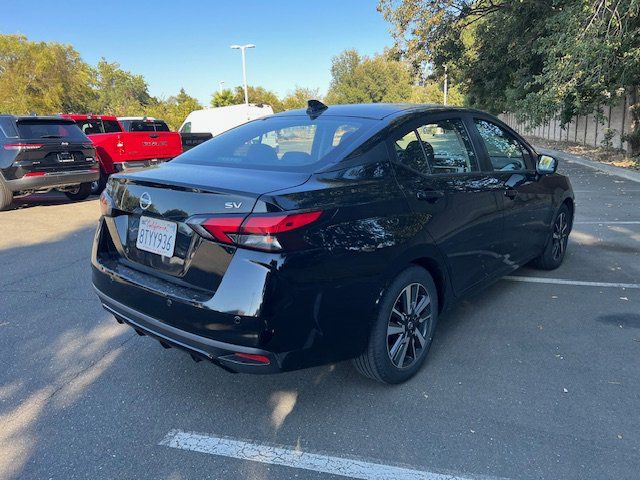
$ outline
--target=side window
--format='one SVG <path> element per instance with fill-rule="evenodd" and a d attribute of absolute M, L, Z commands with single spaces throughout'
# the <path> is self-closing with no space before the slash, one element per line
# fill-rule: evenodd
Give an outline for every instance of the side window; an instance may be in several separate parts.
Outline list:
<path fill-rule="evenodd" d="M 182 127 L 180 131 L 182 133 L 191 133 L 191 122 L 186 122 Z"/>
<path fill-rule="evenodd" d="M 447 119 L 423 125 L 418 128 L 418 133 L 427 157 L 432 173 L 466 173 L 478 170 L 478 163 L 466 129 L 460 119 Z"/>
<path fill-rule="evenodd" d="M 18 138 L 18 132 L 15 126 L 15 121 L 10 118 L 6 117 L 4 118 L 0 118 L 0 136 L 7 138 Z"/>
<path fill-rule="evenodd" d="M 474 120 L 477 129 L 486 147 L 494 171 L 515 171 L 526 170 L 529 153 L 519 141 L 508 132 L 499 126 L 486 120 L 479 119 Z"/>
<path fill-rule="evenodd" d="M 414 170 L 424 174 L 430 173 L 429 167 L 418 136 L 416 131 L 413 130 L 408 133 L 394 142 L 394 146 L 399 162 L 408 167 Z"/>

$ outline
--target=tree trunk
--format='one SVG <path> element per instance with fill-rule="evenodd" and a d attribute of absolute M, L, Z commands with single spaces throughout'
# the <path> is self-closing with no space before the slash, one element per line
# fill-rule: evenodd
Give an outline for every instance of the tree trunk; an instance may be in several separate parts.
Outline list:
<path fill-rule="evenodd" d="M 636 156 L 640 155 L 640 108 L 638 86 L 633 86 L 628 89 L 629 95 L 629 107 L 628 107 L 630 122 L 630 132 L 624 136 L 629 146 L 629 154 L 632 156 Z"/>

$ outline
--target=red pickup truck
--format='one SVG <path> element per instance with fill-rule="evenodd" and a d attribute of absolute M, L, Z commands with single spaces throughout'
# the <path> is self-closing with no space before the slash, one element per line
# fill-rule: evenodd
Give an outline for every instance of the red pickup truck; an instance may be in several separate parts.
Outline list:
<path fill-rule="evenodd" d="M 79 127 L 95 146 L 97 156 L 100 166 L 100 178 L 93 186 L 93 193 L 98 193 L 103 190 L 110 174 L 132 169 L 147 167 L 173 158 L 182 153 L 182 143 L 179 133 L 156 128 L 139 131 L 126 131 L 116 116 L 100 115 L 72 114 L 63 114 L 62 117 L 74 120 Z"/>

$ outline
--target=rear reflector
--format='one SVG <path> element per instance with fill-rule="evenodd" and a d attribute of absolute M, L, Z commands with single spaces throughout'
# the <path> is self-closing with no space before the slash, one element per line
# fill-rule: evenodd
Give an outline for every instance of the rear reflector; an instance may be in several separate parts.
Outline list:
<path fill-rule="evenodd" d="M 24 175 L 24 177 L 37 177 L 46 175 L 46 173 L 41 171 L 37 171 L 33 172 L 29 172 Z"/>
<path fill-rule="evenodd" d="M 227 215 L 212 216 L 197 223 L 190 224 L 199 234 L 225 244 L 237 245 L 255 249 L 270 251 L 282 250 L 283 248 L 279 235 L 297 230 L 314 222 L 323 214 L 320 210 L 315 212 L 289 213 L 252 214 L 247 216 Z"/>
<path fill-rule="evenodd" d="M 19 143 L 16 143 L 12 144 L 5 144 L 4 147 L 5 150 L 17 150 L 21 151 L 32 150 L 38 149 L 44 146 L 43 144 L 31 144 Z"/>
<path fill-rule="evenodd" d="M 249 360 L 258 363 L 266 365 L 270 365 L 270 360 L 267 356 L 254 354 L 240 353 L 236 353 L 233 355 L 242 359 Z"/>

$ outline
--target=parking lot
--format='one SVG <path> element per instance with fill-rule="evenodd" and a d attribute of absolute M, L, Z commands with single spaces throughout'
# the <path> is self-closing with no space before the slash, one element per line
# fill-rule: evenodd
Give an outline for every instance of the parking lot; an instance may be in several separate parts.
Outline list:
<path fill-rule="evenodd" d="M 152 478 L 174 480 L 193 478 L 231 479 L 340 478 L 339 473 L 365 472 L 359 478 L 402 478 L 466 478 L 571 479 L 638 478 L 640 455 L 640 184 L 563 160 L 559 171 L 570 176 L 576 195 L 576 216 L 567 258 L 560 269 L 548 273 L 525 268 L 459 304 L 441 319 L 427 364 L 412 381 L 396 387 L 383 386 L 364 379 L 347 363 L 273 376 L 232 375 L 206 362 L 196 363 L 176 349 L 164 350 L 157 342 L 138 336 L 103 310 L 91 287 L 89 253 L 99 210 L 97 199 L 71 204 L 62 194 L 19 200 L 17 208 L 0 215 L 0 479 Z M 298 458 L 318 467 L 303 469 L 272 446 L 298 451 Z M 217 455 L 221 437 L 229 439 L 228 456 Z"/>

